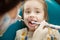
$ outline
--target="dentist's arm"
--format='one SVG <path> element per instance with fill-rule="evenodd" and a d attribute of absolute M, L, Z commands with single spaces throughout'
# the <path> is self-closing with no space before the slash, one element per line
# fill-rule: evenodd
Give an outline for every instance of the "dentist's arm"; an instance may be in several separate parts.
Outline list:
<path fill-rule="evenodd" d="M 46 23 L 48 22 L 43 21 L 40 25 L 35 31 L 33 35 L 33 36 L 32 40 L 43 40 L 46 36 L 48 33 L 48 27 L 52 28 L 53 29 L 57 29 L 56 34 L 55 32 L 55 37 L 59 40 L 60 40 L 59 36 L 60 38 L 60 32 L 59 34 L 58 29 L 60 29 L 60 26 L 55 25 L 51 24 Z M 46 28 L 43 27 L 46 26 Z"/>
<path fill-rule="evenodd" d="M 42 28 L 44 27 L 46 23 L 45 22 L 41 24 L 35 31 L 33 35 L 32 40 L 43 40 L 46 36 L 48 33 L 48 28 Z"/>

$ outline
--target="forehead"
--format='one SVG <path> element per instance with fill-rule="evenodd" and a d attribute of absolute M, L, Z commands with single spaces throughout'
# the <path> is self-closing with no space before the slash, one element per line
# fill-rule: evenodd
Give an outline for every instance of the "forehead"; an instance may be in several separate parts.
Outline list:
<path fill-rule="evenodd" d="M 35 1 L 27 1 L 26 3 L 25 1 L 24 8 L 24 9 L 27 8 L 31 7 L 34 8 L 43 8 L 43 4 L 41 2 Z"/>

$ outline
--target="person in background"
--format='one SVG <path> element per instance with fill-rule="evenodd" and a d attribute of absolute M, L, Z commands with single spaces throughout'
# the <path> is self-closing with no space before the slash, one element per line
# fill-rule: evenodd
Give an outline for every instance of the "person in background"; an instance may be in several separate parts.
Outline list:
<path fill-rule="evenodd" d="M 45 2 L 45 0 L 29 0 L 27 1 L 26 1 L 23 8 L 22 7 L 23 11 L 23 16 L 22 16 L 25 24 L 26 26 L 26 28 L 21 29 L 16 32 L 16 36 L 15 40 L 60 40 L 60 37 L 59 39 L 60 35 L 58 31 L 58 30 L 53 29 L 46 26 L 45 27 L 47 19 L 48 18 L 47 13 L 47 6 Z M 40 24 L 31 23 L 33 22 L 39 22 L 41 24 L 39 25 Z"/>
<path fill-rule="evenodd" d="M 18 12 L 22 4 L 25 0 L 0 0 L 0 37 L 3 36 L 4 32 L 6 31 L 9 26 L 10 25 L 17 21 L 17 15 L 19 15 L 19 13 Z"/>

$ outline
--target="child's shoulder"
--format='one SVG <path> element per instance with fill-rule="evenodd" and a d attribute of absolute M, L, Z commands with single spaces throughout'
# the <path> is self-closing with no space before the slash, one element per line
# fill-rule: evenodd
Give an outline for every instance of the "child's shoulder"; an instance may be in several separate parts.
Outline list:
<path fill-rule="evenodd" d="M 20 33 L 28 31 L 27 30 L 27 28 L 24 28 L 17 31 L 17 33 Z"/>
<path fill-rule="evenodd" d="M 16 33 L 16 37 L 20 39 L 25 38 L 27 33 L 27 28 L 25 28 L 18 30 Z"/>
<path fill-rule="evenodd" d="M 48 32 L 51 33 L 55 34 L 59 34 L 59 31 L 55 29 L 49 28 L 48 27 Z"/>

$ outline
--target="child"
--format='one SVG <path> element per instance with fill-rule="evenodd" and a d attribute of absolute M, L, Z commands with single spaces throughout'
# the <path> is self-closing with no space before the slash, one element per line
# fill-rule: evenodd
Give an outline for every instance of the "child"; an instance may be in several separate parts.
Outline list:
<path fill-rule="evenodd" d="M 24 5 L 23 11 L 24 9 L 23 14 L 24 23 L 26 24 L 27 28 L 23 28 L 23 29 L 17 31 L 16 38 L 16 40 L 53 40 L 51 39 L 56 40 L 60 40 L 59 37 L 59 32 L 58 31 L 54 29 L 48 28 L 44 25 L 47 24 L 45 22 L 47 19 L 47 9 L 46 4 L 44 0 L 30 0 L 26 1 L 26 3 Z M 33 21 L 34 22 L 39 22 L 40 24 L 41 25 L 37 24 L 31 22 Z"/>

